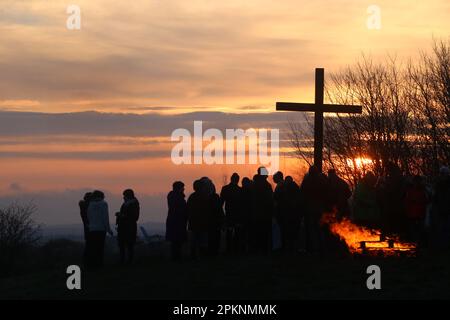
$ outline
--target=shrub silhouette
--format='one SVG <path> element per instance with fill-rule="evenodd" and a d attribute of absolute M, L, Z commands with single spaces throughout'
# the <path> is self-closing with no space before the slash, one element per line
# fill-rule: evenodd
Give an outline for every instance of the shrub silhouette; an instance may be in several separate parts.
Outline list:
<path fill-rule="evenodd" d="M 15 202 L 4 208 L 0 208 L 0 271 L 3 273 L 7 273 L 13 268 L 20 257 L 25 251 L 36 244 L 40 238 L 40 228 L 33 219 L 32 216 L 36 211 L 36 207 L 31 203 L 27 204 L 20 204 Z"/>

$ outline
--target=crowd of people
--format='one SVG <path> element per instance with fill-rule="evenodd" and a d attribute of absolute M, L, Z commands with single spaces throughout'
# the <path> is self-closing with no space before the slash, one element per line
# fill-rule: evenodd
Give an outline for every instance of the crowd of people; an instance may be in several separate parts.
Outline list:
<path fill-rule="evenodd" d="M 229 183 L 218 193 L 211 179 L 204 177 L 193 182 L 193 193 L 186 199 L 184 182 L 175 181 L 167 197 L 168 211 L 166 223 L 166 239 L 170 244 L 171 258 L 180 261 L 184 252 L 183 247 L 188 243 L 191 258 L 219 255 L 223 246 L 227 254 L 269 254 L 273 245 L 272 232 L 274 224 L 278 226 L 282 252 L 289 253 L 304 252 L 313 254 L 322 253 L 326 247 L 326 237 L 327 227 L 321 221 L 324 213 L 333 213 L 336 219 L 351 219 L 354 223 L 381 230 L 385 235 L 396 234 L 407 240 L 415 242 L 422 248 L 450 248 L 450 169 L 442 167 L 438 177 L 430 185 L 422 176 L 404 176 L 396 164 L 387 164 L 385 174 L 379 177 L 368 171 L 357 183 L 353 192 L 345 180 L 338 176 L 333 169 L 324 174 L 316 166 L 312 165 L 299 186 L 290 175 L 285 177 L 279 170 L 272 177 L 274 189 L 266 169 L 262 166 L 252 178 L 244 177 L 242 181 L 238 173 L 233 173 Z M 86 194 L 79 204 L 84 227 L 86 246 L 84 258 L 86 266 L 94 268 L 102 265 L 105 237 L 107 233 L 113 234 L 109 221 L 108 206 L 101 190 Z M 121 263 L 132 263 L 140 208 L 132 189 L 123 191 L 124 202 L 116 216 L 117 235 Z"/>
<path fill-rule="evenodd" d="M 223 232 L 226 253 L 268 253 L 272 248 L 272 227 L 274 223 L 279 227 L 282 251 L 288 253 L 303 251 L 307 253 L 321 253 L 326 250 L 327 226 L 320 221 L 325 213 L 333 213 L 337 219 L 349 219 L 357 224 L 381 230 L 385 236 L 395 234 L 406 240 L 417 243 L 420 248 L 450 248 L 450 170 L 442 166 L 439 176 L 432 185 L 428 185 L 422 176 L 404 176 L 395 164 L 389 163 L 384 174 L 378 178 L 370 171 L 358 182 L 353 192 L 345 180 L 338 176 L 335 170 L 329 170 L 327 175 L 320 172 L 316 166 L 312 165 L 299 186 L 290 176 L 284 177 L 282 172 L 276 172 L 272 177 L 275 188 L 271 185 L 265 168 L 261 167 L 253 178 L 244 177 L 240 186 L 238 173 L 233 173 L 230 183 L 224 186 L 218 194 L 212 181 L 207 176 L 193 182 L 194 192 L 185 200 L 184 183 L 180 181 L 175 182 L 167 198 L 169 209 L 166 226 L 166 238 L 171 244 L 172 259 L 181 259 L 182 247 L 190 237 L 190 253 L 193 258 L 203 255 L 218 255 Z"/>
<path fill-rule="evenodd" d="M 169 209 L 166 226 L 166 239 L 171 242 L 172 259 L 180 259 L 182 246 L 188 238 L 188 230 L 191 234 L 191 255 L 194 259 L 200 255 L 218 255 L 222 231 L 224 233 L 225 251 L 230 254 L 237 253 L 253 253 L 266 254 L 272 250 L 272 233 L 274 221 L 278 225 L 282 251 L 292 253 L 300 250 L 300 234 L 303 229 L 304 250 L 311 252 L 320 252 L 323 248 L 323 228 L 320 221 L 323 213 L 330 207 L 337 207 L 340 215 L 348 215 L 347 199 L 352 195 L 350 189 L 346 182 L 337 176 L 334 170 L 330 171 L 328 176 L 321 174 L 317 167 L 312 166 L 300 186 L 289 176 L 284 177 L 283 173 L 279 171 L 272 176 L 275 188 L 268 182 L 269 177 L 265 168 L 261 167 L 253 178 L 244 177 L 240 186 L 240 176 L 236 173 L 232 174 L 230 183 L 224 186 L 218 195 L 212 181 L 207 176 L 193 182 L 194 192 L 185 200 L 184 183 L 179 181 L 173 183 L 173 189 L 167 197 Z"/>
<path fill-rule="evenodd" d="M 441 167 L 438 177 L 432 181 L 419 175 L 411 176 L 404 176 L 399 167 L 390 162 L 386 167 L 386 174 L 378 178 L 369 171 L 357 184 L 352 199 L 353 206 L 352 217 L 355 222 L 380 229 L 387 234 L 395 233 L 410 241 L 417 243 L 422 248 L 440 248 L 449 246 L 450 236 L 450 171 L 448 167 Z"/>

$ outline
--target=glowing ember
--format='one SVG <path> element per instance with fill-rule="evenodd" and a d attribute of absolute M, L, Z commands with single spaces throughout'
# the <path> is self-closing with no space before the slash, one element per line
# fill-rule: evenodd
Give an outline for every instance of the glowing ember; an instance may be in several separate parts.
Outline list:
<path fill-rule="evenodd" d="M 326 213 L 322 219 L 322 223 L 328 224 L 331 232 L 336 235 L 345 242 L 351 253 L 358 253 L 363 251 L 367 252 L 374 250 L 388 254 L 394 254 L 403 251 L 409 252 L 415 250 L 415 245 L 410 243 L 403 242 L 397 237 L 391 237 L 387 240 L 382 239 L 382 236 L 380 231 L 367 228 L 353 224 L 349 219 L 344 218 L 339 222 L 332 213 Z"/>

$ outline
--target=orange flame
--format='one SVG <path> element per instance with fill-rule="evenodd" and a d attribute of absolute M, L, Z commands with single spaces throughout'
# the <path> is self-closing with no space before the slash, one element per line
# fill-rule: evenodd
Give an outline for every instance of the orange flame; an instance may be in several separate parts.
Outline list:
<path fill-rule="evenodd" d="M 381 233 L 379 230 L 375 230 L 353 224 L 349 219 L 345 218 L 339 221 L 336 219 L 335 215 L 331 213 L 326 213 L 322 219 L 322 223 L 328 224 L 331 232 L 336 235 L 345 242 L 351 253 L 357 253 L 363 251 L 363 247 L 368 252 L 371 250 L 376 250 L 385 254 L 394 254 L 400 251 L 411 251 L 415 249 L 415 245 L 410 243 L 400 241 L 399 237 L 389 237 L 389 240 L 381 241 Z"/>

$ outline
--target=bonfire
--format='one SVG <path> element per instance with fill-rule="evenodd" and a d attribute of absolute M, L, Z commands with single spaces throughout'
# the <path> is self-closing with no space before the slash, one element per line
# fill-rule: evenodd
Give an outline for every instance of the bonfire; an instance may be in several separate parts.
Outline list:
<path fill-rule="evenodd" d="M 372 229 L 354 224 L 354 223 L 347 218 L 337 219 L 335 213 L 326 213 L 323 217 L 321 222 L 328 225 L 331 232 L 345 242 L 349 250 L 353 254 L 363 253 L 366 254 L 372 254 L 395 255 L 403 253 L 408 254 L 415 253 L 416 245 L 408 242 L 401 241 L 399 237 L 394 235 L 387 237 L 383 235 L 381 231 Z"/>

